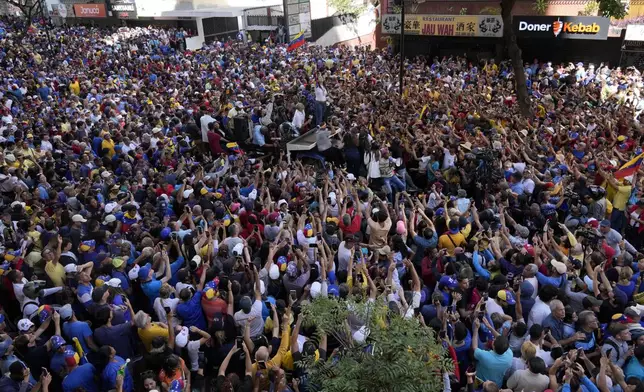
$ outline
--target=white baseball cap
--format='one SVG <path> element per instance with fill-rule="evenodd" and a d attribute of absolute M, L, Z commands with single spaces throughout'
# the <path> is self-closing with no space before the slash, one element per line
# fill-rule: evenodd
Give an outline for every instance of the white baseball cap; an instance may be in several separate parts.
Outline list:
<path fill-rule="evenodd" d="M 186 326 L 182 327 L 180 332 L 176 335 L 175 342 L 178 347 L 182 348 L 186 346 L 188 342 L 189 334 L 189 330 Z"/>
<path fill-rule="evenodd" d="M 22 332 L 27 332 L 30 328 L 34 326 L 34 323 L 30 321 L 31 320 L 25 318 L 20 320 L 17 325 L 19 330 Z"/>
<path fill-rule="evenodd" d="M 14 207 L 18 205 L 21 205 L 23 208 L 27 205 L 23 202 L 17 201 L 13 201 L 15 202 L 12 202 L 10 206 L 13 208 Z"/>
<path fill-rule="evenodd" d="M 320 296 L 321 292 L 321 286 L 320 282 L 316 282 L 318 281 L 312 283 L 310 289 L 310 293 L 312 298 L 316 298 Z"/>
<path fill-rule="evenodd" d="M 106 282 L 104 283 L 108 286 L 113 287 L 120 287 L 121 285 L 121 280 L 117 278 L 114 278 L 110 279 Z"/>
<path fill-rule="evenodd" d="M 111 214 L 109 214 L 104 218 L 103 223 L 105 225 L 112 223 L 116 221 L 116 219 L 115 215 Z"/>
<path fill-rule="evenodd" d="M 139 265 L 135 265 L 128 273 L 128 278 L 131 280 L 136 280 L 138 277 L 138 273 L 140 269 L 140 267 Z"/>
<path fill-rule="evenodd" d="M 72 216 L 72 220 L 73 222 L 77 222 L 84 223 L 88 221 L 82 216 L 83 215 L 78 214 Z"/>
<path fill-rule="evenodd" d="M 72 263 L 73 264 L 68 264 L 64 267 L 65 273 L 73 273 L 77 272 L 77 265 Z"/>
<path fill-rule="evenodd" d="M 104 209 L 107 214 L 111 214 L 113 211 L 118 205 L 118 203 L 114 202 L 110 202 L 105 205 Z"/>
<path fill-rule="evenodd" d="M 280 275 L 279 268 L 276 264 L 272 264 L 269 270 L 269 277 L 274 280 L 278 279 Z"/>
<path fill-rule="evenodd" d="M 244 247 L 243 243 L 239 243 L 233 247 L 232 253 L 237 256 L 241 256 L 243 252 Z"/>

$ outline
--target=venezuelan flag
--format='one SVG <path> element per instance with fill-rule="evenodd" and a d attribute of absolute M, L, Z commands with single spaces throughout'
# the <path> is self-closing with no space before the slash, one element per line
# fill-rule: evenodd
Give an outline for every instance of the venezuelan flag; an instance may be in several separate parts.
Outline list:
<path fill-rule="evenodd" d="M 292 51 L 304 45 L 306 42 L 304 38 L 304 32 L 302 31 L 299 33 L 292 39 L 287 48 L 287 51 Z"/>
<path fill-rule="evenodd" d="M 637 156 L 628 162 L 621 166 L 619 170 L 614 173 L 614 177 L 617 179 L 621 179 L 632 175 L 636 173 L 642 164 L 644 160 L 644 153 L 642 153 Z"/>
<path fill-rule="evenodd" d="M 241 154 L 242 152 L 239 146 L 236 142 L 231 142 L 226 144 L 226 147 L 236 154 Z"/>

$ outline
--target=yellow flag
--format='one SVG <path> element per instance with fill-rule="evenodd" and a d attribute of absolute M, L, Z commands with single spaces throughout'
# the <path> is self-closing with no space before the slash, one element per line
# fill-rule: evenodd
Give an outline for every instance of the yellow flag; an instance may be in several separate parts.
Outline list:
<path fill-rule="evenodd" d="M 424 105 L 422 109 L 420 114 L 419 119 L 422 119 L 428 107 L 427 103 L 426 105 Z"/>

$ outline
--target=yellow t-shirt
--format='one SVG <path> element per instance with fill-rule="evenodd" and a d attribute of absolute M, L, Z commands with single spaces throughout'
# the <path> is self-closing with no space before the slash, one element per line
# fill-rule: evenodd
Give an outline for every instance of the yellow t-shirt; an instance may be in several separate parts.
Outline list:
<path fill-rule="evenodd" d="M 102 142 L 101 148 L 104 150 L 105 149 L 107 149 L 108 150 L 107 155 L 110 159 L 115 155 L 115 148 L 114 150 L 115 145 L 113 141 L 104 139 Z"/>
<path fill-rule="evenodd" d="M 620 185 L 617 189 L 612 201 L 613 208 L 621 211 L 625 211 L 627 203 L 630 197 L 632 190 L 632 186 L 628 185 Z"/>
<path fill-rule="evenodd" d="M 439 237 L 438 245 L 439 249 L 446 249 L 449 255 L 454 257 L 454 251 L 457 246 L 464 246 L 466 243 L 465 237 L 459 232 L 455 234 L 448 233 L 444 234 Z"/>
<path fill-rule="evenodd" d="M 69 86 L 71 92 L 75 95 L 79 95 L 80 93 L 80 85 L 78 81 L 73 81 L 75 82 L 71 82 Z"/>
<path fill-rule="evenodd" d="M 168 339 L 168 332 L 167 328 L 164 328 L 155 323 L 152 323 L 151 327 L 146 329 L 139 329 L 138 334 L 145 347 L 148 352 L 152 349 L 151 345 L 152 341 L 155 337 L 160 336 Z"/>
<path fill-rule="evenodd" d="M 50 261 L 45 264 L 45 271 L 52 282 L 55 286 L 60 287 L 64 286 L 65 272 L 64 267 L 59 262 L 55 263 Z"/>

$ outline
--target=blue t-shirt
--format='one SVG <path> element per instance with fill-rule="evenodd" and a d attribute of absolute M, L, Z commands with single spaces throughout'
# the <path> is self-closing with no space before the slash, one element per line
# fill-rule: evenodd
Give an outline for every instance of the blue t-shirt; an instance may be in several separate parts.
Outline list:
<path fill-rule="evenodd" d="M 560 288 L 564 287 L 564 286 L 566 282 L 566 274 L 564 274 L 558 277 L 550 277 L 545 275 L 538 271 L 536 275 L 539 285 L 551 285 Z"/>
<path fill-rule="evenodd" d="M 630 281 L 628 285 L 617 284 L 617 288 L 618 288 L 626 294 L 629 300 L 631 300 L 634 293 L 635 289 L 636 282 Z"/>
<path fill-rule="evenodd" d="M 254 133 L 253 131 L 254 139 L 254 144 L 255 144 L 261 147 L 265 144 L 265 140 L 264 136 L 261 131 L 261 127 L 262 126 L 258 125 L 254 127 Z"/>
<path fill-rule="evenodd" d="M 153 279 L 147 282 L 146 282 L 141 285 L 143 291 L 150 300 L 152 304 L 159 295 L 160 289 L 162 286 L 162 282 L 159 280 L 154 279 L 156 278 L 151 278 Z"/>
<path fill-rule="evenodd" d="M 465 376 L 465 370 L 469 367 L 470 363 L 470 357 L 469 353 L 471 348 L 472 341 L 472 337 L 470 332 L 468 329 L 467 334 L 463 342 L 463 345 L 459 346 L 454 346 L 454 347 L 459 364 L 459 369 L 461 369 L 461 377 Z"/>
<path fill-rule="evenodd" d="M 633 377 L 637 378 L 641 381 L 644 381 L 644 366 L 640 364 L 636 357 L 631 357 L 624 369 L 624 372 L 626 379 Z"/>
<path fill-rule="evenodd" d="M 98 392 L 99 390 L 94 379 L 96 371 L 95 367 L 92 364 L 89 363 L 79 366 L 73 370 L 67 375 L 63 381 L 63 392 L 72 392 L 81 387 L 87 392 Z"/>
<path fill-rule="evenodd" d="M 511 367 L 513 355 L 511 350 L 509 349 L 504 353 L 500 355 L 493 351 L 485 351 L 479 348 L 474 351 L 474 356 L 478 361 L 476 372 L 476 377 L 477 377 L 484 381 L 493 381 L 498 385 L 502 385 L 505 372 Z"/>
<path fill-rule="evenodd" d="M 436 247 L 438 242 L 438 238 L 435 230 L 431 239 L 427 239 L 419 235 L 414 236 L 413 239 L 414 242 L 417 246 L 417 250 L 414 256 L 414 263 L 418 264 L 422 261 L 426 249 Z"/>
<path fill-rule="evenodd" d="M 255 188 L 254 184 L 249 185 L 251 186 L 240 188 L 240 195 L 245 196 L 243 197 L 248 197 L 250 194 Z"/>
<path fill-rule="evenodd" d="M 90 284 L 79 284 L 77 288 L 77 295 L 79 302 L 81 302 L 86 308 L 93 303 L 92 299 L 93 286 Z"/>
<path fill-rule="evenodd" d="M 177 316 L 183 320 L 183 326 L 188 327 L 195 326 L 202 330 L 206 330 L 207 328 L 201 305 L 202 291 L 197 291 L 188 302 L 181 302 L 177 304 L 176 311 Z"/>
<path fill-rule="evenodd" d="M 64 354 L 57 351 L 53 354 L 50 364 L 50 369 L 55 373 L 60 374 L 64 370 L 66 370 L 66 365 L 64 359 Z M 65 346 L 65 351 L 70 350 L 74 350 L 73 346 L 69 345 Z"/>
<path fill-rule="evenodd" d="M 101 377 L 103 389 L 108 390 L 116 389 L 116 379 L 120 368 L 125 365 L 125 360 L 119 356 L 115 356 L 113 361 L 107 364 L 102 373 Z M 132 376 L 126 367 L 123 383 L 123 392 L 132 392 L 134 389 L 134 385 Z"/>
<path fill-rule="evenodd" d="M 78 321 L 73 321 L 71 322 L 64 322 L 62 329 L 64 334 L 68 341 L 72 341 L 75 336 L 79 341 L 81 346 L 84 352 L 89 352 L 88 346 L 85 340 L 85 338 L 94 336 L 89 326 L 86 322 Z"/>

